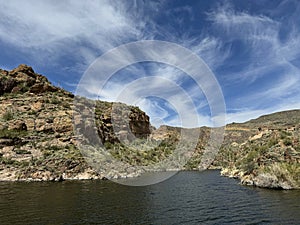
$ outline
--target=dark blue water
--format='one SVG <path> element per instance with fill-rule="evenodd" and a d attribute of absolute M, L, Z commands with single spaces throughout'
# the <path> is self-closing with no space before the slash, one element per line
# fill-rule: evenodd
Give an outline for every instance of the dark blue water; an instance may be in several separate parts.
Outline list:
<path fill-rule="evenodd" d="M 91 224 L 300 224 L 300 191 L 286 191 L 262 189 L 242 186 L 235 180 L 219 176 L 219 171 L 207 171 L 203 172 L 181 172 L 164 182 L 154 185 L 142 187 L 125 186 L 108 181 L 83 181 L 55 183 L 0 183 L 0 224 Z"/>

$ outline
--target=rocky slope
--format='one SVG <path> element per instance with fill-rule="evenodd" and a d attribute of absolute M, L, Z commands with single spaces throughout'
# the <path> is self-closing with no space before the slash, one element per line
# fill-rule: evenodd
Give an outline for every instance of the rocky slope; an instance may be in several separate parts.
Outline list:
<path fill-rule="evenodd" d="M 43 76 L 34 72 L 30 66 L 22 65 L 11 71 L 0 70 L 0 180 L 36 180 L 91 179 L 116 178 L 138 176 L 146 170 L 198 170 L 203 167 L 203 156 L 212 130 L 207 127 L 191 129 L 184 129 L 176 127 L 162 126 L 158 129 L 151 127 L 148 116 L 137 107 L 130 106 L 120 103 L 113 103 L 91 100 L 76 96 L 60 88 L 54 86 Z M 220 150 L 210 167 L 221 169 L 221 174 L 230 177 L 239 178 L 242 184 L 262 187 L 290 189 L 300 187 L 300 109 L 263 116 L 245 123 L 233 123 L 225 126 L 225 138 Z M 188 137 L 183 144 L 181 139 L 183 130 Z M 193 143 L 193 136 L 196 132 L 199 136 L 196 143 Z M 78 146 L 85 146 L 86 152 L 79 151 Z M 102 157 L 108 153 L 111 157 Z M 180 159 L 184 164 L 179 165 Z M 177 153 L 177 149 L 184 149 Z M 94 139 L 95 134 L 99 140 Z"/>
<path fill-rule="evenodd" d="M 245 123 L 239 124 L 231 124 L 226 126 L 226 134 L 224 143 L 217 157 L 214 162 L 214 165 L 222 168 L 221 174 L 227 176 L 241 179 L 241 183 L 247 185 L 252 185 L 260 187 L 283 189 L 287 189 L 300 188 L 300 147 L 299 143 L 300 139 L 300 110 L 292 110 L 263 116 Z"/>
<path fill-rule="evenodd" d="M 213 162 L 209 167 L 211 169 L 221 169 L 221 175 L 240 179 L 242 184 L 267 188 L 282 189 L 300 189 L 300 110 L 292 110 L 290 111 L 280 112 L 260 117 L 244 123 L 234 123 L 226 125 L 224 140 L 220 149 Z M 201 159 L 210 133 L 209 128 L 201 127 L 199 141 L 191 157 L 185 166 L 185 169 L 198 170 L 201 166 Z M 162 136 L 167 134 L 170 136 L 179 136 L 181 129 L 167 128 L 165 127 L 155 132 Z"/>

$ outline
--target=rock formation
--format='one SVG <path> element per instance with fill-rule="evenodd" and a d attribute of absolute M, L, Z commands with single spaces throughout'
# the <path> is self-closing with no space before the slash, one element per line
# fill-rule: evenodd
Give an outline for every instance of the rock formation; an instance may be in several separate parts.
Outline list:
<path fill-rule="evenodd" d="M 82 125 L 80 121 L 84 121 L 84 129 L 88 130 L 92 125 L 96 124 L 96 129 L 103 143 L 112 143 L 119 142 L 120 135 L 113 130 L 112 121 L 112 103 L 99 101 L 83 100 L 82 104 L 77 102 L 78 108 L 74 109 L 74 95 L 60 88 L 54 86 L 43 76 L 34 72 L 32 68 L 26 65 L 22 65 L 10 71 L 0 70 L 0 180 L 52 180 L 94 178 L 103 178 L 103 174 L 95 172 L 87 163 L 76 146 L 79 140 L 73 129 L 73 121 Z M 125 106 L 125 104 L 119 104 L 127 109 L 128 117 L 128 123 L 118 131 L 129 140 L 133 136 L 146 138 L 150 133 L 150 128 L 149 117 L 137 107 Z M 85 111 L 78 111 L 81 105 L 84 109 L 86 101 L 95 104 L 95 116 L 92 122 L 84 120 Z"/>

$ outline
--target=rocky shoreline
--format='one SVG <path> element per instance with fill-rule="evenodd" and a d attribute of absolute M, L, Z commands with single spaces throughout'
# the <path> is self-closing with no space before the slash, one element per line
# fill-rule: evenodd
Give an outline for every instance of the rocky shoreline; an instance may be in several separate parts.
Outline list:
<path fill-rule="evenodd" d="M 0 177 L 0 182 L 57 182 L 83 180 L 101 180 L 122 179 L 133 178 L 138 177 L 142 175 L 141 171 L 139 172 L 125 173 L 127 172 L 121 173 L 113 171 L 108 175 L 100 175 L 91 169 L 88 169 L 83 172 L 75 175 L 69 175 L 64 173 L 59 176 L 54 176 L 48 171 L 40 171 L 33 174 L 27 178 L 19 178 L 14 170 L 2 170 Z M 259 187 L 260 188 L 278 189 L 289 190 L 296 189 L 300 189 L 300 187 L 294 185 L 285 180 L 280 180 L 276 175 L 272 174 L 260 174 L 256 176 L 252 174 L 250 175 L 245 175 L 243 172 L 236 169 L 231 170 L 227 168 L 223 168 L 225 169 L 220 169 L 220 175 L 226 177 L 235 179 L 239 179 L 242 185 Z M 212 168 L 214 169 L 209 170 L 216 170 L 216 168 Z"/>
<path fill-rule="evenodd" d="M 118 179 L 122 179 L 133 178 L 141 176 L 141 173 L 133 172 L 135 173 L 127 173 L 119 174 L 121 173 L 112 172 L 109 177 L 95 173 L 91 168 L 85 171 L 76 175 L 70 176 L 64 173 L 57 177 L 52 176 L 49 171 L 39 172 L 32 175 L 32 177 L 19 179 L 16 175 L 15 171 L 11 171 L 7 170 L 5 171 L 1 171 L 0 182 L 60 182 L 65 181 L 88 180 L 99 180 Z M 283 181 L 279 179 L 276 175 L 270 174 L 260 174 L 256 176 L 252 175 L 246 175 L 242 172 L 236 169 L 234 170 L 230 170 L 227 168 L 220 170 L 220 175 L 226 177 L 235 179 L 239 179 L 242 185 L 259 187 L 260 188 L 279 189 L 288 190 L 295 189 L 299 189 L 299 187 L 293 186 L 287 181 Z M 210 170 L 216 170 L 215 168 Z"/>
<path fill-rule="evenodd" d="M 242 185 L 259 187 L 259 188 L 280 189 L 287 190 L 296 189 L 300 189 L 300 187 L 294 184 L 291 184 L 289 181 L 280 179 L 276 175 L 268 173 L 263 173 L 256 175 L 252 174 L 248 175 L 245 175 L 244 172 L 240 171 L 236 169 L 231 170 L 227 168 L 221 170 L 220 174 L 223 176 L 236 179 L 239 179 Z"/>

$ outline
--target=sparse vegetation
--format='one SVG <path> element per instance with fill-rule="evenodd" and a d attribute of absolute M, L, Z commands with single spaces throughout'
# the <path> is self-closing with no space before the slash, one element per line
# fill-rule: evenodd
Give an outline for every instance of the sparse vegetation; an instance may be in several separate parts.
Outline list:
<path fill-rule="evenodd" d="M 61 101 L 57 96 L 53 95 L 49 101 L 51 104 L 60 104 L 61 102 Z"/>
<path fill-rule="evenodd" d="M 161 161 L 167 158 L 173 152 L 175 148 L 175 144 L 166 141 L 162 141 L 161 143 L 154 141 L 147 141 L 144 139 L 138 139 L 131 143 L 125 144 L 117 143 L 113 144 L 108 142 L 105 143 L 105 147 L 110 153 L 114 158 L 130 164 L 131 165 L 137 165 L 142 166 L 152 165 Z"/>
<path fill-rule="evenodd" d="M 283 140 L 283 144 L 286 146 L 291 146 L 293 144 L 291 139 L 290 138 L 286 138 Z"/>
<path fill-rule="evenodd" d="M 299 133 L 295 130 L 288 131 L 281 129 L 274 129 L 271 131 L 266 131 L 259 137 L 255 139 L 250 139 L 240 145 L 230 148 L 223 146 L 215 163 L 223 168 L 227 168 L 228 171 L 234 171 L 238 170 L 240 172 L 240 176 L 245 176 L 250 175 L 254 179 L 261 174 L 268 174 L 272 177 L 276 177 L 279 186 L 282 185 L 290 185 L 290 187 L 300 187 L 299 169 L 296 169 L 300 162 L 300 151 L 298 142 L 299 138 Z M 230 155 L 230 152 L 234 152 L 238 154 L 238 157 L 235 157 L 230 163 L 230 160 L 224 160 L 226 155 Z"/>
<path fill-rule="evenodd" d="M 34 110 L 30 110 L 28 113 L 28 115 L 37 115 L 38 112 Z"/>
<path fill-rule="evenodd" d="M 27 133 L 26 131 L 14 130 L 2 129 L 4 130 L 0 130 L 0 138 L 7 138 L 12 139 L 22 137 L 26 135 Z"/>
<path fill-rule="evenodd" d="M 13 151 L 17 154 L 31 154 L 31 152 L 26 150 L 18 149 L 14 149 Z"/>
<path fill-rule="evenodd" d="M 8 121 L 13 119 L 13 114 L 11 110 L 7 110 L 3 115 L 3 117 L 4 121 Z"/>

